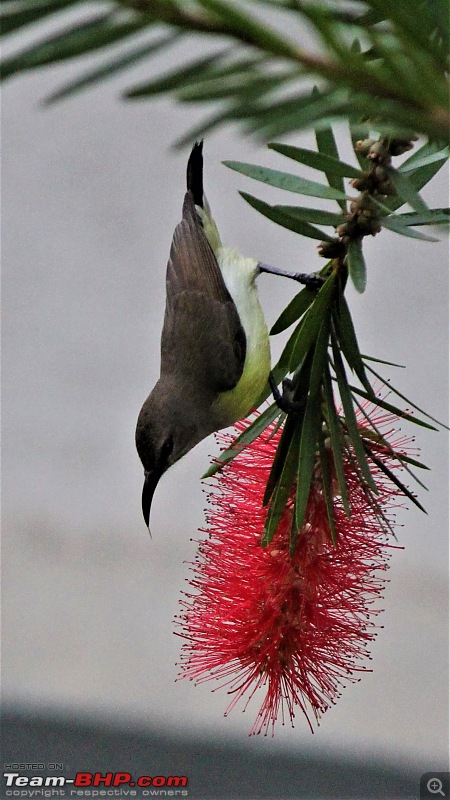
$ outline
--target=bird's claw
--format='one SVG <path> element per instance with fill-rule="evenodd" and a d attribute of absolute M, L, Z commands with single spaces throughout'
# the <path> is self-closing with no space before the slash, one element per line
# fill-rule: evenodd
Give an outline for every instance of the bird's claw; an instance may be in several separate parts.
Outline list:
<path fill-rule="evenodd" d="M 282 392 L 279 390 L 272 373 L 270 373 L 269 382 L 275 402 L 281 410 L 287 414 L 293 414 L 298 415 L 305 409 L 305 402 L 302 400 L 295 400 L 292 398 L 293 390 L 293 386 L 292 382 L 289 378 L 285 378 L 282 382 Z"/>

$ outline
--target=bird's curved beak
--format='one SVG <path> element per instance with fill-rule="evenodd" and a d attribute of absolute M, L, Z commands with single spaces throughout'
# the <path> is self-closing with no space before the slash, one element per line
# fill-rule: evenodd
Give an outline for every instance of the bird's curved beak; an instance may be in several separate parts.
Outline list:
<path fill-rule="evenodd" d="M 145 475 L 142 496 L 142 509 L 145 522 L 150 531 L 149 523 L 151 507 L 152 501 L 156 487 L 160 479 L 162 473 L 157 470 L 153 470 L 151 471 L 145 471 Z"/>

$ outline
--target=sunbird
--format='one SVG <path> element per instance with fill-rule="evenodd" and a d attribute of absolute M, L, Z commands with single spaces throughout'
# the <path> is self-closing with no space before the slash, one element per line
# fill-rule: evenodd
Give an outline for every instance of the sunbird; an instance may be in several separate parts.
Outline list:
<path fill-rule="evenodd" d="M 187 165 L 187 188 L 184 198 L 181 222 L 175 227 L 166 274 L 166 305 L 161 341 L 161 358 L 160 377 L 141 408 L 136 427 L 136 447 L 144 468 L 144 483 L 142 495 L 142 511 L 148 528 L 152 500 L 157 484 L 166 470 L 211 433 L 231 425 L 248 415 L 270 380 L 276 401 L 284 406 L 271 377 L 271 362 L 269 333 L 257 292 L 256 279 L 261 272 L 280 274 L 304 282 L 315 277 L 299 273 L 288 273 L 239 254 L 236 250 L 223 245 L 203 189 L 203 141 L 193 146 Z"/>

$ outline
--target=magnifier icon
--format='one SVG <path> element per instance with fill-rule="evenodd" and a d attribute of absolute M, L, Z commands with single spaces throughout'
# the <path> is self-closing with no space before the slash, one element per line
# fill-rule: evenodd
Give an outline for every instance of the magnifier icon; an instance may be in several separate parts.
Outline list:
<path fill-rule="evenodd" d="M 445 794 L 443 790 L 443 785 L 442 781 L 438 778 L 430 778 L 427 783 L 427 789 L 430 794 L 436 795 L 438 794 L 445 798 Z"/>

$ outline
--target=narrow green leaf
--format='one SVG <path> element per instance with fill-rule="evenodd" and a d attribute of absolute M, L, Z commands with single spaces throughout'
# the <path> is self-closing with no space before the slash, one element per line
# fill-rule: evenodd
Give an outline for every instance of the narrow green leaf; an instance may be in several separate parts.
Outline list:
<path fill-rule="evenodd" d="M 256 417 L 252 423 L 234 441 L 232 445 L 217 456 L 206 472 L 202 476 L 202 480 L 210 477 L 223 468 L 223 466 L 231 461 L 249 444 L 261 435 L 268 426 L 282 413 L 276 404 L 273 403 Z"/>
<path fill-rule="evenodd" d="M 437 161 L 412 169 L 409 168 L 415 156 L 424 155 L 433 152 L 431 142 L 421 148 L 401 165 L 399 172 L 407 172 L 407 179 L 416 191 L 416 192 L 423 188 L 448 161 L 447 157 L 443 157 Z M 384 199 L 384 204 L 390 211 L 394 211 L 405 203 L 403 197 L 390 197 Z M 426 212 L 431 211 L 425 207 Z M 425 211 L 421 207 L 420 212 Z"/>
<path fill-rule="evenodd" d="M 331 156 L 301 148 L 277 143 L 269 143 L 267 147 L 295 161 L 315 169 L 334 176 L 351 177 L 361 177 L 361 170 L 353 166 L 347 164 Z M 343 185 L 338 191 L 344 192 Z"/>
<path fill-rule="evenodd" d="M 321 326 L 324 319 L 327 315 L 333 301 L 336 277 L 335 273 L 332 273 L 323 285 L 317 295 L 314 301 L 310 306 L 303 320 L 293 347 L 290 359 L 290 372 L 294 372 L 298 365 L 306 355 L 314 343 L 318 335 Z"/>
<path fill-rule="evenodd" d="M 271 186 L 300 194 L 328 199 L 345 199 L 345 195 L 341 192 L 325 185 L 304 179 L 295 175 L 268 168 L 237 161 L 224 161 L 223 164 L 233 170 L 253 179 Z"/>
<path fill-rule="evenodd" d="M 416 191 L 413 185 L 410 181 L 405 172 L 401 172 L 391 167 L 387 169 L 390 178 L 400 196 L 407 203 L 417 212 L 428 211 L 427 205 Z"/>
<path fill-rule="evenodd" d="M 348 518 L 352 515 L 348 498 L 341 444 L 342 434 L 342 427 L 337 412 L 334 399 L 330 374 L 328 366 L 324 371 L 324 381 L 323 385 L 325 405 L 325 417 L 328 428 L 333 456 L 335 470 L 341 498 L 345 512 Z"/>
<path fill-rule="evenodd" d="M 166 92 L 172 91 L 190 83 L 191 80 L 201 75 L 205 76 L 209 72 L 228 54 L 228 49 L 223 49 L 190 62 L 185 66 L 174 69 L 151 81 L 140 84 L 126 91 L 125 96 L 129 98 L 135 98 L 160 94 Z"/>
<path fill-rule="evenodd" d="M 360 239 L 351 239 L 348 246 L 347 256 L 346 260 L 350 276 L 355 288 L 359 293 L 363 293 L 365 291 L 367 282 L 367 273 L 366 266 L 362 250 L 362 240 Z"/>
<path fill-rule="evenodd" d="M 282 205 L 275 205 L 274 208 L 283 212 L 293 217 L 293 218 L 312 223 L 335 227 L 343 223 L 347 220 L 347 214 L 340 214 L 319 209 L 315 209 L 296 206 Z"/>
<path fill-rule="evenodd" d="M 415 474 L 409 467 L 408 462 L 423 469 L 428 469 L 425 465 L 400 453 L 395 452 L 389 442 L 385 440 L 371 417 L 367 413 L 363 405 L 354 398 L 356 404 L 362 415 L 367 421 L 371 428 L 363 431 L 360 425 L 361 434 L 363 441 L 369 440 L 369 446 L 373 449 L 374 445 L 383 447 L 385 451 L 389 453 L 390 457 L 398 461 L 413 479 L 423 488 L 428 491 L 427 487 Z"/>
<path fill-rule="evenodd" d="M 396 456 L 401 463 L 405 462 L 411 465 L 424 470 L 430 471 L 430 467 L 423 463 L 413 458 L 402 453 L 396 453 Z M 424 484 L 411 472 L 411 474 L 420 484 L 424 489 L 428 491 L 428 487 Z"/>
<path fill-rule="evenodd" d="M 295 430 L 303 427 L 304 414 L 304 410 L 300 409 L 299 413 L 293 414 L 288 414 L 286 420 L 267 482 L 263 499 L 263 506 L 267 505 L 271 498 L 281 474 L 286 456 Z M 311 371 L 313 356 L 312 352 L 306 356 L 293 377 L 293 400 L 300 405 L 305 402 L 309 391 Z"/>
<path fill-rule="evenodd" d="M 0 12 L 0 35 L 4 36 L 28 25 L 41 21 L 47 17 L 63 10 L 79 2 L 79 0 L 42 0 L 42 2 L 15 4 L 7 3 L 3 3 Z M 3 8 L 6 4 L 6 10 Z M 13 9 L 10 8 L 13 4 Z"/>
<path fill-rule="evenodd" d="M 400 235 L 407 237 L 430 242 L 436 242 L 440 240 L 410 228 L 405 222 L 396 217 L 390 215 L 379 218 L 379 223 L 382 227 Z"/>
<path fill-rule="evenodd" d="M 367 369 L 395 394 L 406 402 L 410 406 L 414 408 L 418 411 L 425 416 L 443 427 L 448 428 L 446 424 L 441 422 L 426 412 L 414 403 L 393 386 L 380 375 L 369 365 L 367 365 Z M 415 418 L 412 419 L 417 422 Z"/>
<path fill-rule="evenodd" d="M 313 125 L 317 128 L 329 126 L 331 121 L 336 121 L 336 117 L 355 112 L 355 101 L 349 99 L 349 91 L 340 87 L 323 92 L 320 98 L 311 100 L 310 96 L 302 94 L 292 100 L 276 102 L 272 101 L 269 105 L 258 108 L 248 124 L 248 129 L 253 132 L 259 131 L 264 140 L 275 137 Z M 341 197 L 332 199 L 345 199 Z"/>
<path fill-rule="evenodd" d="M 399 167 L 399 171 L 407 174 L 411 171 L 423 166 L 447 159 L 449 158 L 450 152 L 448 146 L 437 150 L 436 152 L 427 152 L 415 158 L 412 157 L 406 161 Z"/>
<path fill-rule="evenodd" d="M 339 299 L 339 305 L 335 308 L 333 318 L 335 323 L 338 340 L 341 350 L 345 357 L 350 367 L 356 374 L 363 385 L 369 393 L 373 392 L 372 388 L 366 374 L 365 368 L 362 359 L 352 319 L 348 305 L 344 295 L 341 295 Z"/>
<path fill-rule="evenodd" d="M 159 51 L 168 47 L 179 40 L 184 33 L 176 31 L 133 50 L 109 60 L 96 68 L 88 71 L 74 80 L 64 85 L 59 89 L 49 95 L 45 98 L 44 105 L 50 105 L 62 99 L 70 96 L 101 81 L 110 79 L 119 72 L 133 66 L 141 60 L 155 54 Z"/>
<path fill-rule="evenodd" d="M 428 8 L 430 4 L 419 0 L 411 0 L 407 3 L 394 3 L 390 0 L 371 0 L 371 4 L 376 5 L 394 23 L 395 29 L 410 51 L 415 50 L 422 52 L 441 62 L 441 50 L 432 36 L 434 27 L 433 18 L 430 14 Z"/>
<path fill-rule="evenodd" d="M 448 149 L 443 147 L 441 143 L 431 140 L 429 140 L 417 149 L 412 151 L 411 153 L 400 166 L 398 170 L 408 172 L 424 165 L 424 162 L 427 162 L 429 156 L 433 157 L 437 154 L 440 154 L 440 159 L 449 157 L 443 151 Z"/>
<path fill-rule="evenodd" d="M 376 497 L 372 491 L 365 491 L 365 497 L 367 501 L 372 508 L 376 515 L 383 523 L 395 539 L 396 539 L 395 531 L 384 510 L 376 498 Z M 358 463 L 354 457 L 352 450 L 347 445 L 346 452 L 346 456 L 353 472 L 359 476 L 360 470 Z"/>
<path fill-rule="evenodd" d="M 275 368 L 278 371 L 283 370 L 285 375 L 290 371 L 289 367 L 292 357 L 292 352 L 296 343 L 302 326 L 304 322 L 304 317 L 296 327 L 285 345 Z"/>
<path fill-rule="evenodd" d="M 303 422 L 303 418 L 301 415 L 298 419 L 294 420 L 292 416 L 288 415 L 278 445 L 267 482 L 263 498 L 263 506 L 267 506 L 272 499 L 276 488 L 282 474 L 287 456 L 296 430 L 302 426 Z"/>
<path fill-rule="evenodd" d="M 448 4 L 447 0 L 434 0 L 434 2 L 428 5 L 428 12 L 431 14 L 436 25 L 443 43 L 448 43 L 450 39 L 450 20 Z"/>
<path fill-rule="evenodd" d="M 354 452 L 364 477 L 372 491 L 377 495 L 378 491 L 369 467 L 359 432 L 358 428 L 358 424 L 355 413 L 351 391 L 351 387 L 349 386 L 344 366 L 335 335 L 332 332 L 332 346 L 335 371 L 342 403 L 348 435 L 351 441 Z"/>
<path fill-rule="evenodd" d="M 319 451 L 321 470 L 323 492 L 327 513 L 328 521 L 330 529 L 331 540 L 335 546 L 337 542 L 337 537 L 334 513 L 334 498 L 332 488 L 332 481 L 329 460 L 329 453 L 325 445 L 325 439 L 322 431 L 319 440 Z"/>
<path fill-rule="evenodd" d="M 293 298 L 281 314 L 270 330 L 270 335 L 275 335 L 283 331 L 289 327 L 295 322 L 304 314 L 315 299 L 316 292 L 311 290 L 306 286 Z"/>
<path fill-rule="evenodd" d="M 326 127 L 320 127 L 315 130 L 315 136 L 317 147 L 320 153 L 339 161 L 339 152 L 333 130 L 331 126 Z M 320 90 L 315 86 L 312 93 L 313 97 L 320 97 Z M 340 184 L 334 187 L 343 190 L 343 185 L 341 181 Z"/>
<path fill-rule="evenodd" d="M 311 412 L 303 423 L 298 465 L 297 488 L 295 508 L 295 518 L 297 534 L 301 531 L 305 518 L 310 492 L 312 478 L 318 450 L 318 442 L 321 430 L 321 422 L 320 403 L 310 410 Z M 295 548 L 296 542 L 294 540 L 291 544 L 291 553 Z"/>
<path fill-rule="evenodd" d="M 410 170 L 406 173 L 409 182 L 414 188 L 417 191 L 424 187 L 440 169 L 448 163 L 448 159 L 446 157 L 438 160 L 430 164 L 415 168 L 414 170 Z M 422 212 L 424 209 L 420 209 Z"/>
<path fill-rule="evenodd" d="M 450 220 L 450 208 L 435 208 L 423 213 L 411 212 L 395 215 L 395 220 L 400 220 L 410 226 L 421 225 L 431 225 L 435 226 L 443 224 L 447 224 Z"/>
<path fill-rule="evenodd" d="M 404 419 L 427 429 L 436 431 L 438 429 L 422 420 L 410 414 L 377 396 L 376 401 L 376 405 L 392 413 L 402 419 Z M 374 403 L 373 397 L 368 395 L 367 392 L 350 384 L 349 387 L 352 392 Z M 442 427 L 448 427 L 442 423 L 438 422 Z M 394 388 L 389 385 L 390 390 Z M 370 369 L 368 365 L 366 365 L 367 369 Z"/>
<path fill-rule="evenodd" d="M 417 105 L 425 105 L 433 102 L 432 92 L 434 88 L 438 93 L 440 88 L 440 77 L 436 77 L 436 69 L 427 55 L 425 63 L 419 63 L 422 57 L 417 53 L 410 53 L 406 55 L 403 49 L 399 48 L 398 38 L 387 33 L 376 30 L 371 30 L 369 36 L 374 44 L 374 48 L 382 63 L 382 69 L 387 83 L 391 85 L 397 83 L 401 88 L 401 94 L 410 98 L 414 97 Z M 432 82 L 433 89 L 429 89 Z"/>
<path fill-rule="evenodd" d="M 144 14 L 115 14 L 107 13 L 98 15 L 94 18 L 86 22 L 79 23 L 56 33 L 8 58 L 4 59 L 1 65 L 1 75 L 3 79 L 17 72 L 79 56 L 107 46 L 127 37 L 146 27 L 155 24 Z"/>
<path fill-rule="evenodd" d="M 371 361 L 398 368 L 406 369 L 405 365 L 400 365 L 396 363 L 373 357 L 369 356 L 365 354 L 361 354 L 361 357 L 366 360 Z"/>
<path fill-rule="evenodd" d="M 319 229 L 306 222 L 300 221 L 257 198 L 245 192 L 241 191 L 239 193 L 247 203 L 264 216 L 279 225 L 298 234 L 320 241 L 326 240 L 330 241 L 332 237 Z"/>
<path fill-rule="evenodd" d="M 309 497 L 312 477 L 319 446 L 319 441 L 321 433 L 322 418 L 321 409 L 321 389 L 323 373 L 327 357 L 330 319 L 330 309 L 328 313 L 323 315 L 322 321 L 316 342 L 312 364 L 308 396 L 301 436 L 298 465 L 298 471 L 296 501 L 296 527 L 299 532 L 303 525 Z"/>
<path fill-rule="evenodd" d="M 230 32 L 236 31 L 240 37 L 245 32 L 246 40 L 251 44 L 260 47 L 262 51 L 268 51 L 276 56 L 296 59 L 297 49 L 295 42 L 290 42 L 287 36 L 277 32 L 275 28 L 267 26 L 245 13 L 235 5 L 221 0 L 198 0 L 199 4 L 223 20 Z"/>
<path fill-rule="evenodd" d="M 185 102 L 195 103 L 213 100 L 220 100 L 225 98 L 238 96 L 242 101 L 245 97 L 250 101 L 255 97 L 259 99 L 264 95 L 279 87 L 281 82 L 288 82 L 289 72 L 285 73 L 284 78 L 280 75 L 265 75 L 260 72 L 245 70 L 240 74 L 234 74 L 227 77 L 213 73 L 207 80 L 203 80 L 201 75 L 199 81 L 183 87 L 178 91 L 177 96 L 180 101 Z M 298 78 L 297 70 L 294 77 Z"/>
<path fill-rule="evenodd" d="M 294 431 L 284 463 L 282 471 L 271 500 L 265 523 L 262 541 L 262 546 L 265 547 L 271 542 L 278 528 L 282 516 L 290 496 L 297 470 L 298 456 L 301 428 L 297 427 Z"/>
<path fill-rule="evenodd" d="M 366 445 L 365 450 L 367 455 L 386 476 L 399 488 L 401 492 L 411 500 L 419 509 L 425 513 L 427 513 L 424 507 L 420 503 L 415 496 L 386 465 L 383 461 L 374 454 L 370 447 Z"/>

